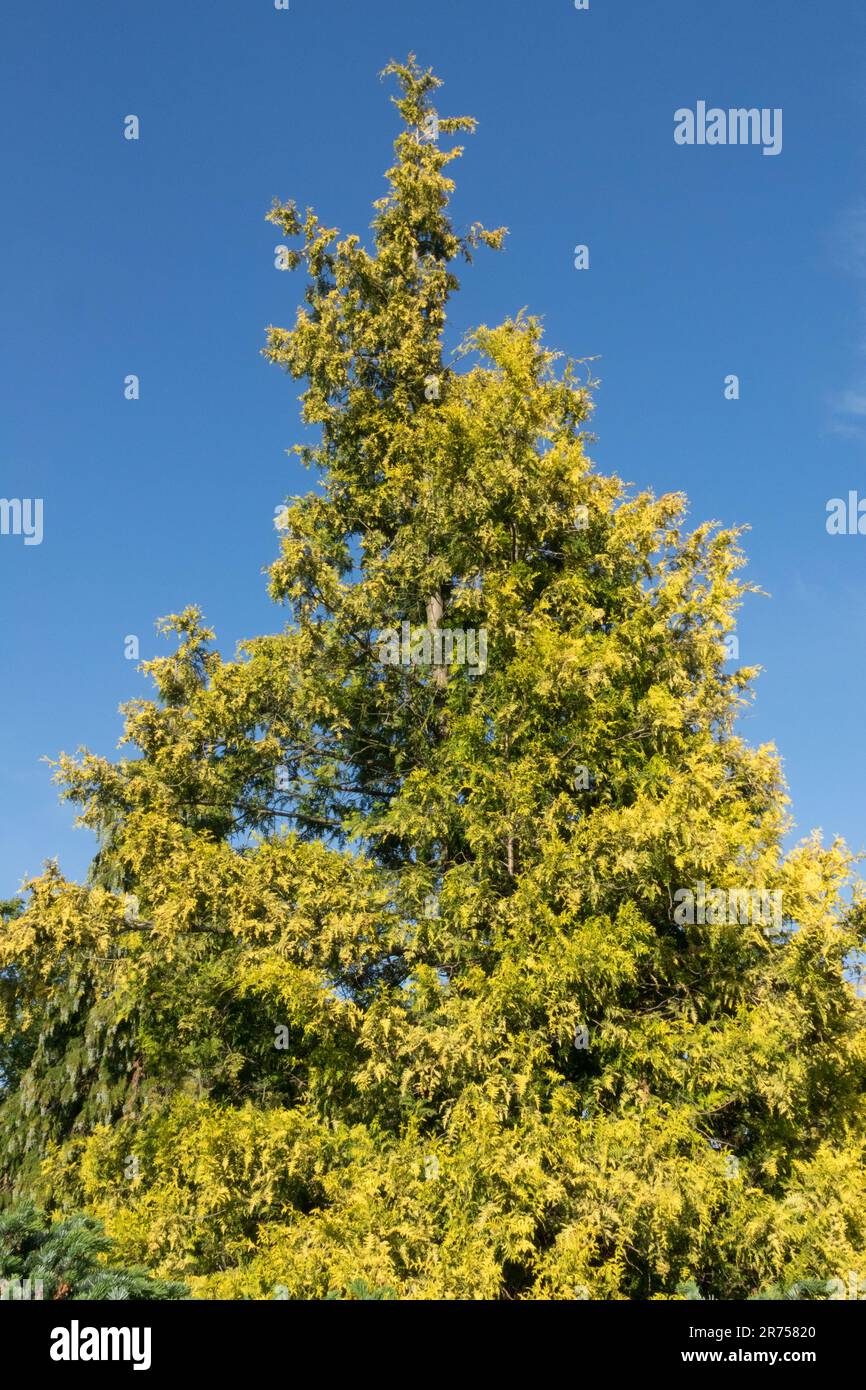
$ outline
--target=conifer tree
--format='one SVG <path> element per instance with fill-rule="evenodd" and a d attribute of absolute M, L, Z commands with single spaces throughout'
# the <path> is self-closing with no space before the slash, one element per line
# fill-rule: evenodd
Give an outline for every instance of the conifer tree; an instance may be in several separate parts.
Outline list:
<path fill-rule="evenodd" d="M 776 750 L 749 747 L 735 731 L 755 670 L 727 670 L 723 645 L 746 593 L 738 531 L 708 523 L 687 529 L 685 498 L 638 492 L 595 469 L 586 452 L 594 382 L 544 344 L 540 320 L 521 313 L 447 351 L 445 336 L 457 261 L 503 245 L 504 231 L 453 227 L 450 138 L 475 123 L 436 112 L 437 79 L 412 59 L 390 66 L 401 124 L 385 197 L 375 205 L 371 250 L 287 201 L 270 210 L 308 284 L 293 328 L 270 328 L 264 354 L 304 384 L 303 419 L 320 441 L 296 450 L 320 484 L 287 504 L 269 587 L 288 624 L 224 660 L 195 608 L 164 621 L 175 652 L 147 663 L 157 697 L 126 706 L 127 757 L 61 757 L 58 776 L 104 848 L 89 885 L 68 883 L 54 866 L 28 886 L 26 910 L 5 920 L 0 946 L 6 1084 L 0 1109 L 0 1170 L 6 1193 L 102 1218 L 121 1255 L 204 1297 L 357 1297 L 358 1288 L 413 1298 L 742 1298 L 799 1285 L 812 1291 L 863 1263 L 866 1027 L 856 984 L 866 919 L 850 853 L 813 837 L 786 854 L 787 800 Z"/>

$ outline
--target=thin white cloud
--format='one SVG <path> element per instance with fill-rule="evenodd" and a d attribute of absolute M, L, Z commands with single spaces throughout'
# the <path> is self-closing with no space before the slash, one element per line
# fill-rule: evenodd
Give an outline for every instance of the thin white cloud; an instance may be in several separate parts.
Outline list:
<path fill-rule="evenodd" d="M 866 198 L 853 206 L 839 219 L 832 240 L 831 249 L 833 264 L 847 276 L 866 286 Z M 831 396 L 828 401 L 830 414 L 829 425 L 831 432 L 845 438 L 866 440 L 866 361 L 865 359 L 857 377 L 849 387 Z M 863 321 L 863 332 L 859 346 L 860 355 L 866 359 L 866 289 L 861 294 L 860 310 Z"/>

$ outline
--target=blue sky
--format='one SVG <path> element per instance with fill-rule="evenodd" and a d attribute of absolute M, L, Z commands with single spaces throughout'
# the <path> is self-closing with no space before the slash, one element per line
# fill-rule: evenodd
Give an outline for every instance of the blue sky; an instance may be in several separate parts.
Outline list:
<path fill-rule="evenodd" d="M 749 576 L 772 596 L 750 600 L 738 628 L 741 661 L 765 668 L 741 731 L 752 743 L 775 740 L 784 758 L 800 837 L 815 826 L 866 849 L 862 699 L 866 681 L 866 536 L 828 536 L 827 500 L 866 488 L 866 18 L 862 1 L 729 0 L 724 7 L 679 0 L 595 0 L 582 12 L 569 0 L 293 0 L 287 13 L 265 0 L 154 0 L 143 5 L 6 0 L 0 31 L 5 346 L 0 417 L 0 497 L 45 499 L 43 544 L 0 535 L 3 654 L 0 897 L 55 855 L 69 876 L 84 874 L 93 843 L 58 799 L 43 758 L 82 745 L 110 755 L 120 732 L 119 703 L 150 689 L 124 654 L 124 636 L 138 634 L 143 658 L 159 651 L 153 620 L 192 601 L 201 605 L 227 654 L 239 639 L 282 626 L 261 572 L 275 552 L 274 507 L 311 481 L 283 451 L 301 438 L 294 385 L 259 355 L 267 323 L 291 323 L 304 281 L 274 268 L 275 230 L 262 219 L 275 195 L 313 205 L 328 224 L 365 234 L 398 126 L 378 70 L 412 49 L 445 80 L 438 109 L 480 120 L 457 171 L 456 219 L 510 227 L 504 254 L 480 253 L 453 307 L 451 335 L 527 308 L 543 317 L 549 344 L 573 356 L 597 356 L 596 466 L 639 484 L 689 494 L 692 518 L 748 524 Z M 697 104 L 783 109 L 783 152 L 767 158 L 758 147 L 675 145 L 674 111 Z M 590 270 L 573 269 L 575 244 L 590 246 Z M 141 399 L 124 400 L 124 377 L 140 375 Z M 140 140 L 123 139 L 124 116 L 140 117 Z M 725 376 L 740 376 L 740 400 L 725 400 Z"/>

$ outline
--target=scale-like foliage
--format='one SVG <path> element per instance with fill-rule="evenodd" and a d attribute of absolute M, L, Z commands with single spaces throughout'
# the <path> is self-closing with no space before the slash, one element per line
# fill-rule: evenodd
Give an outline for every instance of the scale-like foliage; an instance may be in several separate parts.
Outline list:
<path fill-rule="evenodd" d="M 298 1297 L 747 1297 L 775 1288 L 816 1288 L 863 1265 L 866 1026 L 855 979 L 866 919 L 848 851 L 813 839 L 786 855 L 787 802 L 776 751 L 748 748 L 734 728 L 754 672 L 727 669 L 723 644 L 745 592 L 737 532 L 709 524 L 687 530 L 682 496 L 653 497 L 596 472 L 586 453 L 592 382 L 544 346 L 539 321 L 523 315 L 475 333 L 450 357 L 442 344 L 456 260 L 504 238 L 477 225 L 460 237 L 449 218 L 451 150 L 438 142 L 473 122 L 435 116 L 436 79 L 411 60 L 392 67 L 402 125 L 386 196 L 376 205 L 371 249 L 281 202 L 270 213 L 309 281 L 294 327 L 269 329 L 265 355 L 304 382 L 303 415 L 321 441 L 297 452 L 321 472 L 320 487 L 287 503 L 270 588 L 290 617 L 284 633 L 250 641 L 225 661 L 195 609 L 166 620 L 177 651 L 147 664 L 158 698 L 126 707 L 127 758 L 62 757 L 58 774 L 102 844 L 90 884 L 80 888 L 52 869 L 27 887 L 26 911 L 5 913 L 0 948 L 3 1020 L 0 1167 L 7 1192 L 101 1216 L 122 1254 L 207 1296 Z"/>

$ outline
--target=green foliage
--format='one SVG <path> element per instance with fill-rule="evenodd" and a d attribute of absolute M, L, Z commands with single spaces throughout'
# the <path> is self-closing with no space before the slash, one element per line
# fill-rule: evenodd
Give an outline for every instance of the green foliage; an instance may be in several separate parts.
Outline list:
<path fill-rule="evenodd" d="M 176 650 L 147 664 L 156 697 L 126 706 L 125 754 L 114 762 L 84 752 L 58 760 L 63 791 L 101 841 L 89 884 L 68 883 L 54 865 L 27 886 L 26 911 L 4 913 L 0 944 L 0 1190 L 64 1213 L 82 1208 L 102 1219 L 120 1254 L 207 1297 L 376 1298 L 574 1298 L 577 1286 L 600 1298 L 752 1297 L 863 1267 L 866 1022 L 853 968 L 864 945 L 864 895 L 846 846 L 813 838 L 786 854 L 787 802 L 776 750 L 749 747 L 735 731 L 754 671 L 727 671 L 722 645 L 746 593 L 738 533 L 709 523 L 687 530 L 685 498 L 637 492 L 595 470 L 587 454 L 592 382 L 543 344 L 540 322 L 521 313 L 447 351 L 443 340 L 456 260 L 503 244 L 503 230 L 456 233 L 449 218 L 450 165 L 460 154 L 428 137 L 437 80 L 410 61 L 390 68 L 403 125 L 368 249 L 283 202 L 269 213 L 309 282 L 293 328 L 270 328 L 264 354 L 304 384 L 303 419 L 319 440 L 296 451 L 320 472 L 319 487 L 288 502 L 269 584 L 288 624 L 224 659 L 195 608 L 162 623 Z M 677 892 L 695 885 L 782 893 L 783 920 L 677 920 Z M 486 670 L 446 657 L 384 664 L 381 635 L 406 623 L 416 640 L 440 628 L 486 634 Z M 471 120 L 439 117 L 440 138 L 472 127 Z"/>
<path fill-rule="evenodd" d="M 833 1287 L 829 1281 L 817 1279 L 805 1279 L 791 1285 L 775 1284 L 750 1296 L 750 1301 L 805 1301 L 829 1299 L 833 1294 Z M 703 1296 L 694 1279 L 690 1279 L 678 1286 L 677 1293 L 684 1299 L 690 1301 L 701 1301 Z"/>
<path fill-rule="evenodd" d="M 372 1288 L 362 1279 L 350 1281 L 344 1293 L 334 1289 L 325 1296 L 326 1301 L 346 1300 L 355 1301 L 388 1301 L 396 1299 L 397 1295 L 395 1291 L 387 1287 Z"/>
<path fill-rule="evenodd" d="M 32 1292 L 41 1286 L 40 1293 L 43 1299 L 105 1300 L 144 1299 L 176 1300 L 186 1297 L 188 1292 L 183 1285 L 153 1279 L 146 1270 L 113 1264 L 104 1257 L 112 1254 L 113 1242 L 105 1236 L 100 1223 L 81 1213 L 52 1225 L 31 1204 L 21 1204 L 0 1213 L 0 1278 L 20 1285 L 23 1280 Z"/>

